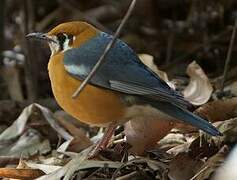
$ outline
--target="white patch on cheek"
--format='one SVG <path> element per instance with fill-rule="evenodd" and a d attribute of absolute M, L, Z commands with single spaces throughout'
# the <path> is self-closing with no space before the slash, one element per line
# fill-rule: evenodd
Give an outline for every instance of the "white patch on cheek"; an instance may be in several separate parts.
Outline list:
<path fill-rule="evenodd" d="M 57 41 L 57 37 L 55 36 L 51 36 L 49 37 L 55 41 L 55 42 L 50 42 L 48 43 L 51 51 L 51 56 L 55 54 L 55 53 L 59 51 L 60 47 L 61 46 L 57 43 L 54 43 L 59 41 Z"/>
<path fill-rule="evenodd" d="M 90 70 L 88 67 L 82 64 L 83 65 L 77 65 L 79 66 L 73 65 L 65 65 L 66 70 L 71 73 L 75 75 L 87 76 L 89 74 Z"/>
<path fill-rule="evenodd" d="M 63 45 L 63 52 L 64 52 L 72 48 L 69 44 L 70 40 L 68 39 L 66 39 Z"/>

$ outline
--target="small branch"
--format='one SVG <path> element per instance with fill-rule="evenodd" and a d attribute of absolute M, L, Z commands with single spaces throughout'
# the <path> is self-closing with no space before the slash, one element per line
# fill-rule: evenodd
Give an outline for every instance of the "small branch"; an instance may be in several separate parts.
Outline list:
<path fill-rule="evenodd" d="M 229 46 L 226 59 L 224 69 L 222 80 L 221 85 L 221 89 L 219 90 L 223 91 L 224 87 L 224 85 L 226 77 L 230 62 L 231 58 L 232 52 L 233 47 L 236 34 L 237 23 L 237 19 L 236 17 L 232 33 L 232 36 L 231 37 Z"/>
<path fill-rule="evenodd" d="M 198 173 L 193 176 L 190 180 L 193 180 L 197 177 L 207 169 L 208 169 L 208 166 L 205 166 L 205 167 L 201 169 Z"/>
<path fill-rule="evenodd" d="M 25 77 L 25 81 L 27 93 L 27 99 L 29 102 L 33 102 L 36 100 L 37 96 L 37 80 L 36 76 L 37 68 L 37 62 L 38 54 L 35 54 L 33 46 L 31 42 L 27 42 L 25 38 L 25 34 L 27 34 L 33 30 L 34 28 L 34 16 L 31 14 L 35 13 L 33 11 L 33 5 L 30 0 L 25 0 L 23 1 L 22 2 L 22 20 L 23 22 L 19 25 L 21 29 L 23 35 L 22 38 L 22 46 L 24 50 L 25 57 L 26 57 L 24 65 Z"/>
<path fill-rule="evenodd" d="M 136 179 L 137 176 L 138 180 L 140 175 L 139 172 L 135 171 L 134 171 L 130 173 L 116 178 L 116 180 L 123 180 L 134 179 L 132 178 Z"/>
<path fill-rule="evenodd" d="M 4 19 L 5 15 L 5 0 L 1 0 L 0 3 L 0 40 L 1 38 L 0 47 L 0 57 L 2 57 L 2 52 L 4 48 L 4 24 L 5 20 L 4 22 L 5 17 Z"/>
<path fill-rule="evenodd" d="M 36 53 L 36 48 L 31 49 L 33 45 L 32 42 L 26 41 L 26 43 L 28 54 L 28 59 L 26 59 L 25 64 L 26 75 L 28 76 L 26 81 L 28 81 L 27 94 L 27 98 L 29 102 L 34 102 L 37 98 L 37 78 L 38 62 L 38 50 Z M 34 31 L 35 22 L 34 7 L 32 0 L 25 0 L 25 16 L 26 22 L 25 26 L 27 34 L 30 32 Z M 25 39 L 25 37 L 26 36 L 22 37 Z"/>
<path fill-rule="evenodd" d="M 113 38 L 106 47 L 103 53 L 100 57 L 100 58 L 93 68 L 89 74 L 81 84 L 79 88 L 76 90 L 72 96 L 72 98 L 76 98 L 85 87 L 89 81 L 93 76 L 96 72 L 97 70 L 105 59 L 106 56 L 113 46 L 121 32 L 124 26 L 131 14 L 135 6 L 136 2 L 136 0 L 132 0 L 132 1 L 126 13 L 126 14 L 122 20 L 122 21 L 117 30 Z"/>

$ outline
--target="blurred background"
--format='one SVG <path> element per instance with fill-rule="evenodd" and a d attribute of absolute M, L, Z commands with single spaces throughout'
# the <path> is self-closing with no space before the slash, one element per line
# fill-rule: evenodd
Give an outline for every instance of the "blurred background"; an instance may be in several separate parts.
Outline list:
<path fill-rule="evenodd" d="M 194 60 L 202 67 L 209 77 L 215 78 L 222 75 L 227 52 L 232 31 L 230 27 L 234 25 L 234 20 L 237 14 L 237 2 L 233 0 L 211 0 L 207 1 L 201 0 L 138 0 L 135 10 L 123 31 L 121 38 L 125 41 L 138 53 L 145 53 L 153 56 L 156 64 L 171 77 L 186 78 L 185 71 L 187 64 Z M 20 102 L 34 102 L 52 97 L 47 71 L 47 62 L 49 58 L 49 50 L 46 44 L 26 40 L 25 35 L 30 32 L 46 32 L 57 24 L 68 21 L 81 20 L 89 22 L 105 32 L 112 33 L 116 30 L 129 5 L 129 1 L 121 0 L 89 0 L 85 1 L 79 0 L 67 0 L 69 1 L 55 0 L 48 1 L 46 0 L 37 1 L 27 0 L 18 1 L 12 0 L 1 0 L 0 5 L 0 49 L 1 55 L 0 66 L 1 70 L 0 81 L 0 100 L 10 99 Z M 227 81 L 234 77 L 236 70 L 236 61 L 233 60 L 230 65 L 230 72 L 226 80 Z M 236 46 L 234 46 L 232 53 L 232 59 L 236 58 Z"/>
<path fill-rule="evenodd" d="M 234 31 L 237 27 L 237 1 L 232 0 L 138 0 L 135 8 L 122 33 L 120 38 L 129 44 L 140 56 L 144 61 L 170 85 L 182 91 L 185 97 L 197 107 L 196 113 L 212 122 L 225 135 L 219 138 L 206 139 L 192 128 L 175 124 L 175 130 L 158 142 L 154 151 L 147 151 L 147 147 L 151 144 L 149 138 L 144 139 L 144 135 L 155 133 L 151 140 L 157 142 L 156 134 L 160 127 L 158 123 L 152 127 L 142 127 L 144 130 L 132 129 L 126 124 L 115 132 L 119 142 L 125 142 L 125 138 L 138 151 L 145 151 L 148 155 L 143 159 L 146 163 L 137 162 L 129 168 L 129 172 L 138 173 L 137 169 L 143 173 L 138 175 L 138 179 L 145 179 L 161 177 L 160 179 L 179 180 L 189 179 L 195 177 L 200 180 L 209 179 L 218 166 L 222 163 L 237 141 L 237 73 L 237 45 L 234 40 Z M 0 0 L 0 118 L 0 166 L 4 167 L 9 164 L 20 165 L 24 152 L 25 160 L 32 160 L 38 163 L 49 165 L 48 161 L 39 161 L 41 154 L 45 155 L 43 159 L 58 158 L 60 163 L 50 162 L 54 165 L 67 168 L 66 163 L 75 157 L 60 156 L 55 151 L 61 144 L 74 138 L 68 149 L 71 152 L 79 153 L 101 138 L 103 130 L 80 123 L 60 110 L 52 94 L 47 69 L 47 65 L 50 54 L 47 44 L 28 40 L 24 37 L 30 32 L 47 32 L 58 24 L 69 21 L 86 21 L 103 31 L 111 34 L 115 32 L 127 10 L 131 1 L 125 0 L 38 0 Z M 115 169 L 108 166 L 104 169 L 93 162 L 94 168 L 87 168 L 87 174 L 83 172 L 86 179 L 89 175 L 110 178 L 114 176 Z M 127 148 L 121 155 L 108 153 L 110 161 L 106 162 L 113 164 L 113 160 L 128 163 Z M 33 165 L 26 168 L 42 169 Z M 57 126 L 58 121 L 64 131 Z M 221 180 L 228 176 L 222 176 L 220 171 Z M 148 167 L 150 163 L 155 163 L 152 167 Z M 236 170 L 229 168 L 232 174 Z M 223 79 L 224 69 L 227 73 Z M 136 132 L 134 136 L 128 132 Z M 30 105 L 35 102 L 40 104 Z M 232 40 L 234 46 L 230 46 Z M 132 144 L 134 138 L 136 144 Z M 38 173 L 37 177 L 43 175 Z M 30 173 L 29 178 L 33 179 Z M 229 58 L 229 63 L 225 64 Z M 110 148 L 116 145 L 112 144 Z M 233 167 L 237 166 L 229 164 Z"/>

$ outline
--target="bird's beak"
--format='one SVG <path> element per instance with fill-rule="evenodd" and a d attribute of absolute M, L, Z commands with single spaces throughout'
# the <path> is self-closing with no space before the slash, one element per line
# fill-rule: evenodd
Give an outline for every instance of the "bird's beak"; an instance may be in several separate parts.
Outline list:
<path fill-rule="evenodd" d="M 26 35 L 26 38 L 33 38 L 39 40 L 43 40 L 44 41 L 57 43 L 53 38 L 44 33 L 36 32 L 34 33 L 30 33 Z"/>

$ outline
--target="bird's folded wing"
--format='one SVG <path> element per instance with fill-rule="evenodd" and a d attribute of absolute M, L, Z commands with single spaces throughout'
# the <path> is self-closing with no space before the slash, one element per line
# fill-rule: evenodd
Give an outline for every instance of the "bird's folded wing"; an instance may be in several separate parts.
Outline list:
<path fill-rule="evenodd" d="M 94 85 L 132 95 L 143 96 L 151 99 L 165 101 L 184 107 L 188 107 L 190 105 L 179 93 L 168 86 L 161 78 L 142 63 L 132 49 L 123 42 L 121 40 L 117 40 L 113 47 L 109 52 L 103 64 L 99 68 L 95 74 L 92 78 L 89 83 Z M 112 37 L 109 35 L 104 33 L 100 33 L 99 35 L 93 38 L 79 47 L 70 49 L 64 52 L 64 65 L 67 72 L 71 75 L 83 81 L 92 69 L 100 57 Z"/>
<path fill-rule="evenodd" d="M 169 102 L 180 106 L 185 106 L 183 107 L 189 106 L 189 102 L 186 102 L 183 98 L 182 96 L 176 96 L 169 94 L 166 92 L 159 89 L 147 87 L 137 83 L 113 80 L 108 81 L 110 82 L 111 89 L 114 90 L 132 95 L 139 95 L 150 99 Z"/>

